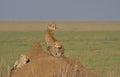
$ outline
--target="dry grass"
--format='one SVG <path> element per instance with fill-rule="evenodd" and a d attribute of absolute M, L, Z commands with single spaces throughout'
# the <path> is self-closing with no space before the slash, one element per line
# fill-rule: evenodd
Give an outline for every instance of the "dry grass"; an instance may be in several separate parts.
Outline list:
<path fill-rule="evenodd" d="M 53 77 L 81 77 L 86 76 L 82 74 L 83 70 L 80 70 L 78 66 L 80 65 L 74 64 L 70 65 L 72 64 L 68 64 L 62 63 L 64 64 L 60 64 L 59 68 L 57 70 L 53 75 Z"/>
<path fill-rule="evenodd" d="M 107 72 L 107 77 L 119 77 L 119 75 L 118 70 L 109 69 Z"/>
<path fill-rule="evenodd" d="M 64 31 L 62 30 L 67 31 L 69 30 L 74 31 L 88 31 L 93 30 L 91 31 L 95 30 L 96 32 L 96 30 L 103 31 L 107 31 L 105 30 L 109 31 L 113 31 L 120 30 L 120 21 L 113 22 L 109 21 L 104 22 L 100 21 L 102 22 L 55 22 L 57 25 L 60 31 Z M 38 31 L 46 29 L 44 28 L 51 22 L 47 22 L 33 21 L 27 21 L 25 22 L 26 21 L 22 22 L 24 21 L 19 22 L 21 21 L 18 21 L 14 22 L 16 21 L 8 22 L 4 21 L 0 21 L 0 31 Z"/>

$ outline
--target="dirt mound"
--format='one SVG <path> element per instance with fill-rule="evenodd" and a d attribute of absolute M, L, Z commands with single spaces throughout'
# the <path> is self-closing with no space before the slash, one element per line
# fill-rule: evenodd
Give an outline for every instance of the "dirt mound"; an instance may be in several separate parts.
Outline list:
<path fill-rule="evenodd" d="M 83 67 L 84 66 L 80 64 L 79 61 L 79 60 L 67 58 L 65 57 L 58 58 L 54 57 L 42 52 L 42 49 L 40 44 L 38 41 L 34 42 L 33 46 L 29 53 L 27 54 L 32 58 L 29 63 L 24 66 L 20 69 L 16 71 L 13 71 L 12 73 L 12 77 L 97 77 L 96 75 L 90 72 Z"/>
<path fill-rule="evenodd" d="M 38 56 L 42 54 L 43 54 L 42 49 L 42 47 L 40 43 L 38 43 L 40 42 L 36 40 L 33 44 L 31 49 L 28 53 L 27 55 L 31 58 Z"/>

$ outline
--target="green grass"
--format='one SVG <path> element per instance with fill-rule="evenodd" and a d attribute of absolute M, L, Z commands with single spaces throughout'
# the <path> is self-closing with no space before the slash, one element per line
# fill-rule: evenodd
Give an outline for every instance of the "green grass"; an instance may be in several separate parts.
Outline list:
<path fill-rule="evenodd" d="M 120 31 L 56 31 L 54 34 L 57 39 L 61 41 L 64 46 L 65 50 L 65 55 L 68 57 L 74 58 L 78 58 L 83 65 L 88 69 L 96 73 L 102 77 L 111 77 L 109 76 L 116 77 L 120 77 Z M 30 49 L 32 45 L 32 44 L 35 40 L 39 40 L 45 52 L 46 51 L 43 37 L 44 33 L 45 32 L 40 31 L 38 32 L 0 32 L 0 70 L 2 73 L 6 71 L 7 68 L 6 68 L 8 64 L 11 65 L 12 65 L 19 55 L 19 54 L 28 52 Z M 114 74 L 114 76 L 110 75 L 113 74 Z"/>

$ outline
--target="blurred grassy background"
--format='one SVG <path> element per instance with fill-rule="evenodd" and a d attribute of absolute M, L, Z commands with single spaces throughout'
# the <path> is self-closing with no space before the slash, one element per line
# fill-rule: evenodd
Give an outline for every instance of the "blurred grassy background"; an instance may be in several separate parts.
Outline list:
<path fill-rule="evenodd" d="M 120 32 L 119 30 L 120 28 L 117 30 L 102 30 L 102 27 L 101 30 L 76 30 L 74 26 L 69 26 L 71 27 L 69 31 L 68 29 L 55 31 L 54 35 L 57 39 L 61 41 L 64 46 L 65 50 L 65 55 L 68 57 L 74 58 L 78 58 L 83 65 L 88 69 L 96 73 L 102 77 L 120 77 Z M 1 31 L 0 34 L 0 74 L 5 72 L 8 64 L 11 66 L 12 66 L 14 62 L 18 57 L 21 53 L 27 53 L 31 48 L 32 44 L 35 40 L 39 40 L 44 50 L 45 51 L 46 51 L 45 44 L 43 36 L 44 36 L 44 31 L 43 29 L 39 31 Z M 119 24 L 119 26 L 117 25 L 119 28 L 120 26 Z M 45 27 L 46 26 L 42 27 L 45 28 Z M 61 26 L 60 29 L 62 29 Z M 72 25 L 74 25 L 73 23 Z"/>

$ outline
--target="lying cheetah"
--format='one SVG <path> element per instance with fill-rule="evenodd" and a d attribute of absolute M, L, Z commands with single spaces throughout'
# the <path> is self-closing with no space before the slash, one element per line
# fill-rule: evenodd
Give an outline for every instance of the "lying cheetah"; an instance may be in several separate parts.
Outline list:
<path fill-rule="evenodd" d="M 63 57 L 64 55 L 64 49 L 62 45 L 61 46 L 60 42 L 57 41 L 53 43 L 53 46 L 49 46 L 48 49 L 48 53 L 53 56 L 58 57 Z"/>
<path fill-rule="evenodd" d="M 30 61 L 28 56 L 27 56 L 23 54 L 21 54 L 19 59 L 15 61 L 15 62 L 12 69 L 10 70 L 16 70 L 22 68 L 22 66 L 24 66 L 26 64 Z"/>

